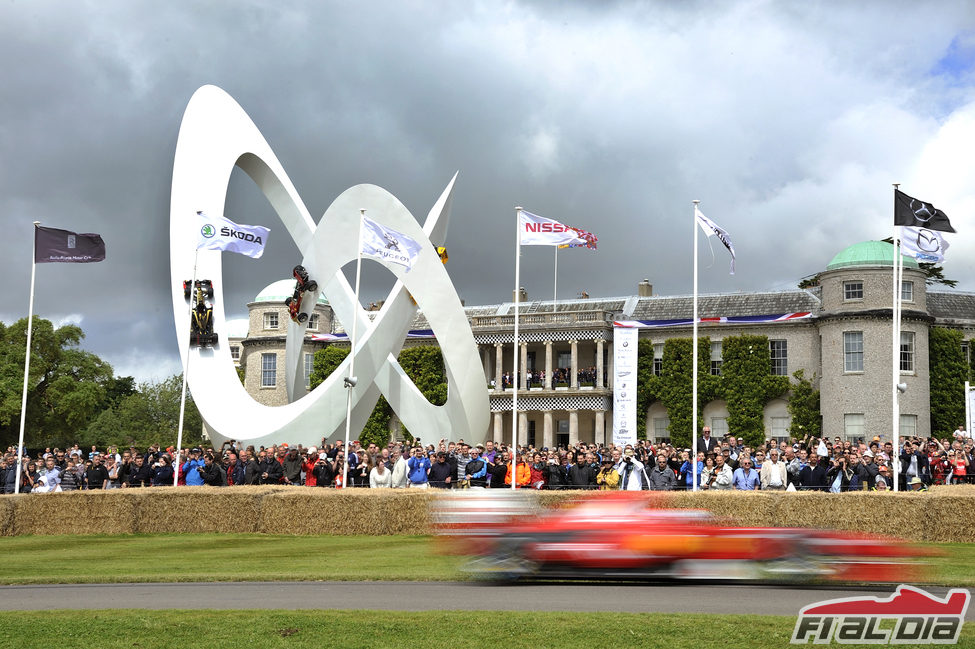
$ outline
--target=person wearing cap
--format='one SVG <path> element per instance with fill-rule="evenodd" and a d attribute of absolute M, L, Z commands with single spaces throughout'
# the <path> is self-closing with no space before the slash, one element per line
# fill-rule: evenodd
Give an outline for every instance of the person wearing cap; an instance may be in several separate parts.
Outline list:
<path fill-rule="evenodd" d="M 465 467 L 465 476 L 470 487 L 475 488 L 487 488 L 487 479 L 488 463 L 480 455 L 484 449 L 483 445 L 479 444 L 471 450 L 471 458 Z"/>
<path fill-rule="evenodd" d="M 204 477 L 198 469 L 204 469 L 205 463 L 201 456 L 202 452 L 200 448 L 193 448 L 190 452 L 190 458 L 182 465 L 181 470 L 185 478 L 187 486 L 201 486 L 205 484 Z"/>
<path fill-rule="evenodd" d="M 920 448 L 915 447 L 910 441 L 905 441 L 902 452 L 900 455 L 900 464 L 901 472 L 899 477 L 901 485 L 905 485 L 910 484 L 911 479 L 916 477 L 921 479 L 926 484 L 931 484 L 931 476 L 929 462 L 927 457 Z"/>
<path fill-rule="evenodd" d="M 613 464 L 613 460 L 607 455 L 602 458 L 600 469 L 596 476 L 596 482 L 598 490 L 614 490 L 619 488 L 620 475 L 616 470 Z"/>
<path fill-rule="evenodd" d="M 862 458 L 859 464 L 855 466 L 855 470 L 858 476 L 862 489 L 867 490 L 873 488 L 879 471 L 878 465 L 874 463 L 874 453 L 869 449 L 863 453 Z"/>
<path fill-rule="evenodd" d="M 428 476 L 430 486 L 434 488 L 446 489 L 451 488 L 453 483 L 452 476 L 453 475 L 446 451 L 438 451 L 435 457 L 435 461 L 432 464 Z"/>
<path fill-rule="evenodd" d="M 874 486 L 874 490 L 881 491 L 888 490 L 890 477 L 888 467 L 884 464 L 878 465 L 878 473 L 873 484 Z"/>
<path fill-rule="evenodd" d="M 921 478 L 915 476 L 908 482 L 910 491 L 927 491 L 927 486 L 923 482 Z"/>

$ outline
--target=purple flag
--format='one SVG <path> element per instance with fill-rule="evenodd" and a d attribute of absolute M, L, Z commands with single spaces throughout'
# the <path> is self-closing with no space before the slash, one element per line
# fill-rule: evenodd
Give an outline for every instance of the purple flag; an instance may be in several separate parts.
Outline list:
<path fill-rule="evenodd" d="M 105 260 L 106 250 L 105 243 L 100 235 L 92 233 L 76 233 L 60 229 L 35 226 L 35 238 L 34 257 L 35 263 L 55 263 L 59 262 L 80 263 L 99 262 Z"/>

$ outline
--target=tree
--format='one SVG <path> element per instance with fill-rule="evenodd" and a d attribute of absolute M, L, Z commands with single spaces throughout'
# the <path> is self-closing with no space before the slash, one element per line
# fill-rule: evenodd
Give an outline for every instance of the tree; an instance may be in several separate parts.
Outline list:
<path fill-rule="evenodd" d="M 964 423 L 965 411 L 964 383 L 968 376 L 968 368 L 962 350 L 963 335 L 961 331 L 932 326 L 929 332 L 929 374 L 931 435 L 936 436 L 950 435 L 960 423 Z"/>
<path fill-rule="evenodd" d="M 86 446 L 94 444 L 101 445 L 113 444 L 143 448 L 157 443 L 164 447 L 176 444 L 182 386 L 182 375 L 174 375 L 162 381 L 150 381 L 139 384 L 137 391 L 121 400 L 117 405 L 102 412 L 80 436 L 79 443 Z M 202 442 L 202 418 L 189 393 L 187 394 L 184 416 L 183 435 L 184 446 Z"/>
<path fill-rule="evenodd" d="M 742 335 L 724 338 L 722 348 L 722 378 L 729 415 L 728 420 L 729 431 L 745 439 L 748 445 L 755 446 L 765 440 L 764 407 L 770 401 L 785 394 L 789 388 L 789 377 L 772 375 L 769 344 L 767 336 Z"/>
<path fill-rule="evenodd" d="M 32 346 L 25 426 L 25 435 L 30 446 L 65 446 L 76 441 L 78 432 L 86 428 L 105 406 L 110 395 L 119 396 L 124 390 L 125 379 L 115 381 L 110 365 L 95 355 L 79 348 L 84 335 L 80 327 L 71 324 L 56 328 L 48 319 L 33 318 Z M 0 444 L 15 444 L 19 434 L 28 319 L 24 318 L 10 326 L 0 326 Z"/>
<path fill-rule="evenodd" d="M 793 374 L 795 381 L 792 385 L 792 393 L 787 406 L 791 418 L 790 429 L 790 436 L 800 439 L 808 435 L 819 437 L 821 428 L 820 391 L 814 389 L 812 381 L 804 377 L 804 372 L 800 369 Z"/>
<path fill-rule="evenodd" d="M 693 352 L 692 339 L 687 338 L 673 339 L 665 340 L 662 373 L 657 379 L 656 395 L 667 409 L 670 422 L 669 429 L 672 442 L 675 446 L 690 446 L 692 442 L 692 366 Z M 718 396 L 720 387 L 720 377 L 710 375 L 710 337 L 698 337 L 698 435 L 704 422 L 701 415 L 704 405 Z"/>

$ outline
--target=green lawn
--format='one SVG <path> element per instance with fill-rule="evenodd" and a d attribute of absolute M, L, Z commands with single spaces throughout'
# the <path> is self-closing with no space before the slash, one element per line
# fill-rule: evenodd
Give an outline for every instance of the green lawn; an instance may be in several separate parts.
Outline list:
<path fill-rule="evenodd" d="M 34 536 L 0 537 L 0 555 L 3 559 L 0 584 L 209 581 L 384 580 L 444 581 L 465 579 L 465 574 L 459 570 L 465 558 L 438 554 L 429 536 L 289 536 L 250 534 L 155 534 L 151 535 L 93 536 Z M 975 586 L 975 544 L 936 544 L 946 556 L 933 559 L 935 582 L 946 585 Z"/>
<path fill-rule="evenodd" d="M 338 646 L 343 649 L 420 647 L 424 649 L 454 649 L 459 646 L 500 647 L 507 649 L 620 649 L 625 647 L 683 649 L 746 647 L 750 649 L 780 649 L 788 647 L 796 617 L 783 616 L 668 614 L 437 611 L 420 613 L 379 611 L 148 611 L 114 610 L 106 611 L 55 611 L 0 613 L 0 646 L 27 649 L 36 647 L 120 649 L 140 648 L 169 649 L 204 646 L 208 649 L 238 649 L 242 647 L 309 649 Z M 975 646 L 975 624 L 966 624 L 957 647 Z"/>

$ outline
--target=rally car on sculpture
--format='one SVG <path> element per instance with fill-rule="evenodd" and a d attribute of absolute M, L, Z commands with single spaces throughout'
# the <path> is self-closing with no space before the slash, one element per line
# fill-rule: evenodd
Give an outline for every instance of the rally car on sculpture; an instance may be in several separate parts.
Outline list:
<path fill-rule="evenodd" d="M 301 265 L 296 265 L 293 270 L 293 276 L 297 282 L 293 296 L 287 298 L 285 302 L 289 309 L 290 316 L 292 320 L 299 323 L 303 323 L 308 320 L 309 314 L 301 311 L 304 293 L 317 291 L 318 285 L 316 281 L 310 279 L 306 269 Z"/>
<path fill-rule="evenodd" d="M 208 299 L 213 299 L 213 288 L 211 280 L 205 279 L 195 280 L 195 286 L 198 288 L 202 288 Z M 191 295 L 193 280 L 184 280 L 183 285 L 184 299 L 189 299 Z"/>
<path fill-rule="evenodd" d="M 475 576 L 507 581 L 522 579 L 674 579 L 770 581 L 915 582 L 923 580 L 924 564 L 915 560 L 926 553 L 900 540 L 850 532 L 768 527 L 742 527 L 724 523 L 706 511 L 656 508 L 648 507 L 648 496 L 623 492 L 602 492 L 569 505 L 550 509 L 538 508 L 535 493 L 493 490 L 477 493 L 472 491 L 442 497 L 433 514 L 443 547 L 452 553 L 475 556 L 466 568 Z"/>
<path fill-rule="evenodd" d="M 190 329 L 190 343 L 197 346 L 212 346 L 218 342 L 218 336 L 213 329 L 213 319 L 212 306 L 206 301 L 205 292 L 208 297 L 212 297 L 213 293 L 212 283 L 208 280 L 200 280 L 196 282 Z M 184 294 L 189 298 L 189 291 L 187 287 L 191 282 L 184 282 Z"/>

